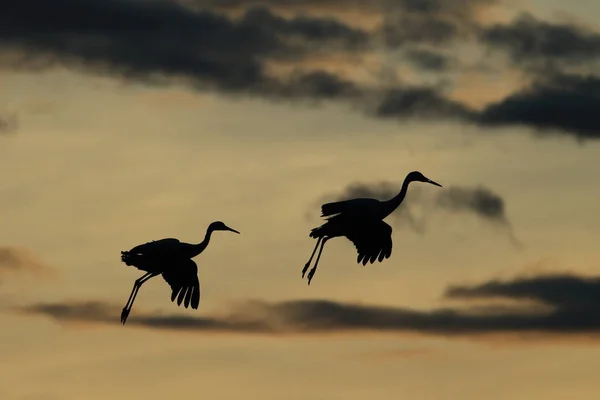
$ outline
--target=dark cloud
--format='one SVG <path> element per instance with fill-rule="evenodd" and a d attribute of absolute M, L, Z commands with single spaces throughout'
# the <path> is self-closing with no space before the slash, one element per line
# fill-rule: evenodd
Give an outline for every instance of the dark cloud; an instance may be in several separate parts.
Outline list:
<path fill-rule="evenodd" d="M 195 5 L 199 7 L 222 9 L 234 8 L 236 9 L 260 6 L 284 7 L 302 10 L 353 10 L 380 14 L 384 12 L 400 11 L 429 14 L 438 16 L 447 15 L 459 16 L 464 19 L 470 18 L 477 7 L 495 4 L 498 0 L 374 0 L 370 1 L 352 0 L 341 2 L 337 0 L 183 0 L 179 2 L 189 5 Z"/>
<path fill-rule="evenodd" d="M 600 107 L 600 77 L 588 76 L 559 74 L 540 80 L 529 87 L 511 95 L 501 101 L 487 106 L 477 117 L 477 122 L 485 126 L 502 126 L 519 125 L 561 132 L 568 132 L 575 137 L 582 140 L 600 138 L 600 121 L 597 117 L 597 111 Z"/>
<path fill-rule="evenodd" d="M 58 63 L 99 73 L 110 73 L 133 79 L 148 80 L 166 76 L 188 79 L 195 87 L 221 90 L 227 92 L 243 92 L 267 95 L 295 95 L 296 82 L 281 81 L 266 74 L 264 62 L 268 59 L 299 59 L 307 52 L 338 46 L 356 46 L 367 37 L 363 32 L 346 26 L 331 19 L 302 17 L 287 20 L 276 16 L 266 9 L 250 9 L 241 19 L 236 20 L 208 11 L 195 12 L 176 3 L 165 0 L 146 2 L 126 0 L 89 0 L 85 1 L 59 0 L 51 3 L 41 0 L 9 0 L 0 17 L 0 46 L 5 50 L 18 50 L 24 54 L 16 60 L 11 58 L 14 67 L 44 67 Z M 316 82 L 309 76 L 312 84 Z"/>
<path fill-rule="evenodd" d="M 201 331 L 261 332 L 265 333 L 273 330 L 266 321 L 262 321 L 251 314 L 246 321 L 233 315 L 225 317 L 193 317 L 169 315 L 154 315 L 138 313 L 129 318 L 128 325 L 140 325 L 153 328 L 194 330 Z M 116 305 L 95 301 L 90 302 L 70 303 L 57 303 L 39 304 L 23 308 L 22 311 L 29 313 L 46 315 L 62 322 L 81 322 L 114 323 L 115 316 L 120 315 L 121 308 Z"/>
<path fill-rule="evenodd" d="M 555 62 L 559 61 L 577 63 L 588 61 L 600 57 L 600 35 L 572 25 L 556 24 L 539 20 L 530 14 L 523 14 L 507 25 L 497 24 L 481 30 L 481 40 L 487 45 L 505 50 L 509 53 L 515 63 L 522 65 L 533 64 L 547 69 L 548 62 Z"/>
<path fill-rule="evenodd" d="M 21 58 L 9 58 L 15 67 L 47 67 L 57 63 L 101 74 L 107 73 L 149 82 L 175 77 L 182 79 L 198 89 L 214 89 L 227 93 L 240 93 L 270 97 L 349 100 L 377 94 L 378 89 L 362 87 L 349 80 L 324 71 L 304 71 L 299 67 L 288 77 L 276 77 L 268 74 L 267 62 L 275 60 L 298 61 L 323 49 L 358 48 L 370 39 L 366 32 L 348 26 L 334 19 L 303 16 L 283 18 L 264 8 L 250 8 L 238 19 L 206 10 L 196 11 L 166 0 L 147 2 L 90 0 L 86 1 L 60 0 L 50 3 L 40 0 L 10 0 L 10 6 L 0 16 L 0 49 L 21 51 Z M 383 100 L 376 108 L 376 115 L 400 117 L 449 116 L 466 113 L 464 106 L 446 99 L 434 89 L 418 87 L 398 88 L 382 93 Z M 414 8 L 413 3 L 404 6 Z"/>
<path fill-rule="evenodd" d="M 292 74 L 285 85 L 277 83 L 263 88 L 270 94 L 279 97 L 300 97 L 310 99 L 340 99 L 349 100 L 354 97 L 359 98 L 364 97 L 364 92 L 352 82 L 323 71 L 316 71 L 306 73 L 298 72 Z"/>
<path fill-rule="evenodd" d="M 406 119 L 415 117 L 420 118 L 432 118 L 468 120 L 474 114 L 467 106 L 449 99 L 434 88 L 420 87 L 394 88 L 385 92 L 382 99 L 376 106 L 374 113 L 377 117 Z"/>
<path fill-rule="evenodd" d="M 400 14 L 395 17 L 388 16 L 382 30 L 383 37 L 385 38 L 385 44 L 390 47 L 400 47 L 409 43 L 425 43 L 441 45 L 458 35 L 458 26 L 445 20 L 435 19 L 428 19 L 426 15 L 418 14 L 412 17 L 408 17 L 404 14 Z"/>
<path fill-rule="evenodd" d="M 303 16 L 299 16 L 289 19 L 278 16 L 265 7 L 249 9 L 242 20 L 242 23 L 252 26 L 256 26 L 265 31 L 275 35 L 280 35 L 284 37 L 293 37 L 304 40 L 315 46 L 325 42 L 331 45 L 337 44 L 342 47 L 357 48 L 365 45 L 369 38 L 369 34 L 359 29 L 350 27 L 332 18 L 320 18 Z"/>
<path fill-rule="evenodd" d="M 401 87 L 385 91 L 369 114 L 381 118 L 396 118 L 402 120 L 414 118 L 429 120 L 455 120 L 487 128 L 494 127 L 508 127 L 521 126 L 535 129 L 538 136 L 553 134 L 568 135 L 581 141 L 600 138 L 600 122 L 596 116 L 596 111 L 600 106 L 600 76 L 558 73 L 548 73 L 547 76 L 537 79 L 529 86 L 509 95 L 500 101 L 488 104 L 481 110 L 477 111 L 464 104 L 446 97 L 439 89 L 432 87 Z"/>
<path fill-rule="evenodd" d="M 549 311 L 537 313 L 537 318 L 529 320 L 527 324 L 523 324 L 523 329 L 539 329 L 543 331 L 562 332 L 593 332 L 600 331 L 600 314 L 597 305 L 600 300 L 600 277 L 585 277 L 572 274 L 554 274 L 541 276 L 517 279 L 510 281 L 492 281 L 476 286 L 456 286 L 448 288 L 446 296 L 450 298 L 461 299 L 501 299 L 534 301 L 544 306 Z"/>
<path fill-rule="evenodd" d="M 501 49 L 507 52 L 515 65 L 528 71 L 533 77 L 533 83 L 497 102 L 485 106 L 482 111 L 472 118 L 473 122 L 485 127 L 498 126 L 522 126 L 535 128 L 539 132 L 566 133 L 580 140 L 597 139 L 600 135 L 600 125 L 596 117 L 596 111 L 600 105 L 600 77 L 592 74 L 565 72 L 574 66 L 580 70 L 595 70 L 594 61 L 600 60 L 600 34 L 573 25 L 553 23 L 539 20 L 530 14 L 522 14 L 509 24 L 497 24 L 481 30 L 480 37 L 481 41 L 492 48 Z"/>
<path fill-rule="evenodd" d="M 408 45 L 405 59 L 422 70 L 443 72 L 449 63 L 435 46 L 477 31 L 485 44 L 508 49 L 516 60 L 530 57 L 545 58 L 583 58 L 597 51 L 599 36 L 564 25 L 552 25 L 524 16 L 511 24 L 482 29 L 475 19 L 477 9 L 495 4 L 497 0 L 409 0 L 361 2 L 316 1 L 310 0 L 213 1 L 55 0 L 5 0 L 0 18 L 0 64 L 14 68 L 47 68 L 57 64 L 97 74 L 108 74 L 142 82 L 184 84 L 198 90 L 213 90 L 230 95 L 250 95 L 273 99 L 316 100 L 326 99 L 352 103 L 369 115 L 381 118 L 444 120 L 451 119 L 484 127 L 524 125 L 542 130 L 550 129 L 582 139 L 597 138 L 600 129 L 594 114 L 598 104 L 598 78 L 556 74 L 557 79 L 540 78 L 532 85 L 478 111 L 446 95 L 442 89 L 426 84 L 377 82 L 369 85 L 323 70 L 309 69 L 307 60 L 322 60 L 325 55 L 345 52 L 357 57 L 379 48 L 382 40 L 390 46 Z M 374 12 L 383 17 L 382 24 L 371 32 L 352 26 L 341 17 L 343 9 Z M 320 17 L 299 11 L 310 8 L 336 11 L 329 17 Z M 273 11 L 275 6 L 295 7 L 297 14 L 283 16 Z M 243 8 L 240 14 L 222 11 L 228 8 Z M 8 125 L 0 118 L 0 131 L 6 131 Z"/>
<path fill-rule="evenodd" d="M 185 4 L 193 4 L 198 7 L 222 9 L 241 9 L 258 6 L 265 6 L 303 11 L 318 10 L 338 14 L 345 11 L 356 11 L 366 14 L 375 14 L 382 17 L 382 24 L 374 33 L 374 37 L 381 38 L 389 47 L 397 47 L 409 43 L 424 43 L 441 44 L 472 31 L 477 25 L 475 19 L 475 11 L 480 8 L 495 4 L 498 0 L 396 0 L 346 1 L 342 2 L 334 0 L 185 0 Z"/>
<path fill-rule="evenodd" d="M 514 306 L 491 305 L 486 307 L 471 305 L 422 311 L 398 307 L 373 306 L 322 300 L 299 300 L 270 303 L 254 301 L 233 308 L 229 314 L 200 317 L 165 315 L 152 315 L 139 312 L 130 319 L 131 324 L 157 329 L 189 330 L 199 332 L 223 332 L 285 334 L 376 331 L 385 332 L 416 332 L 440 335 L 465 335 L 536 332 L 541 333 L 600 333 L 600 312 L 597 307 L 600 296 L 600 279 L 565 274 L 521 278 L 506 282 L 494 281 L 474 286 L 456 286 L 448 288 L 445 296 L 450 299 L 485 300 L 491 297 L 515 301 L 529 300 Z M 48 316 L 60 322 L 86 322 L 118 325 L 120 308 L 99 302 L 72 303 L 38 304 L 19 309 L 20 312 Z"/>
<path fill-rule="evenodd" d="M 406 52 L 406 56 L 410 62 L 414 64 L 418 69 L 426 71 L 436 71 L 438 72 L 447 70 L 450 66 L 450 61 L 448 57 L 438 52 L 424 49 L 411 49 Z"/>
<path fill-rule="evenodd" d="M 24 56 L 16 60 L 12 59 L 13 66 L 46 67 L 57 63 L 87 69 L 97 73 L 115 73 L 129 78 L 148 79 L 161 75 L 178 76 L 191 79 L 199 86 L 214 86 L 218 89 L 260 92 L 265 82 L 269 88 L 279 82 L 265 72 L 265 61 L 275 59 L 299 59 L 320 50 L 330 51 L 337 48 L 356 49 L 372 44 L 379 34 L 351 27 L 337 19 L 304 15 L 284 18 L 270 11 L 266 6 L 289 5 L 320 8 L 327 4 L 341 10 L 339 2 L 243 1 L 189 1 L 177 2 L 166 0 L 143 2 L 128 0 L 88 0 L 84 2 L 73 0 L 58 0 L 50 4 L 43 0 L 8 0 L 4 11 L 0 17 L 0 48 L 24 51 Z M 374 8 L 388 18 L 391 14 L 385 10 L 401 10 L 400 15 L 421 15 L 426 24 L 433 24 L 433 17 L 443 20 L 468 18 L 475 4 L 488 4 L 490 0 L 466 1 L 437 1 L 415 2 L 411 1 L 369 3 L 368 9 Z M 422 41 L 421 36 L 434 34 L 432 27 L 413 27 L 421 32 L 402 33 L 403 41 Z M 220 7 L 238 7 L 244 5 L 245 11 L 241 19 L 215 12 Z M 399 34 L 387 32 L 388 41 L 398 40 Z M 342 8 L 357 7 L 365 2 L 346 3 Z M 197 4 L 196 12 L 180 4 Z M 398 30 L 397 24 L 393 23 L 382 30 Z M 404 31 L 414 29 L 406 24 L 400 25 Z"/>
<path fill-rule="evenodd" d="M 405 0 L 401 1 L 381 2 L 384 13 L 384 21 L 381 29 L 381 33 L 386 44 L 391 47 L 397 47 L 412 43 L 417 43 L 439 45 L 444 45 L 459 38 L 466 38 L 476 32 L 479 25 L 476 20 L 475 15 L 476 10 L 496 3 L 496 0 L 480 0 L 472 1 L 460 0 L 456 1 L 448 0 Z"/>
<path fill-rule="evenodd" d="M 583 277 L 571 274 L 552 274 L 518 279 L 510 281 L 490 281 L 480 285 L 472 286 L 452 286 L 447 289 L 446 296 L 450 298 L 461 299 L 473 299 L 500 298 L 518 300 L 532 300 L 559 309 L 582 309 L 588 307 L 594 307 L 600 300 L 600 277 Z"/>
<path fill-rule="evenodd" d="M 344 3 L 334 0 L 180 0 L 181 3 L 198 8 L 225 10 L 252 8 L 258 6 L 292 8 L 305 10 L 312 8 L 323 7 L 320 9 L 330 9 L 339 10 L 340 8 L 355 9 L 362 11 L 378 11 L 381 5 L 381 1 L 377 0 L 366 2 L 358 0 L 351 0 Z"/>
<path fill-rule="evenodd" d="M 521 246 L 513 236 L 511 224 L 506 214 L 504 198 L 484 186 L 467 187 L 463 186 L 450 186 L 431 191 L 425 190 L 421 187 L 413 184 L 410 188 L 405 199 L 401 205 L 391 216 L 398 222 L 407 223 L 409 228 L 420 234 L 425 233 L 427 216 L 432 210 L 439 210 L 451 213 L 468 213 L 488 222 L 508 229 L 509 235 L 514 245 Z M 383 181 L 369 184 L 358 182 L 350 184 L 339 193 L 334 193 L 323 196 L 319 202 L 338 201 L 354 198 L 366 197 L 381 200 L 387 200 L 395 196 L 400 191 L 401 183 Z"/>

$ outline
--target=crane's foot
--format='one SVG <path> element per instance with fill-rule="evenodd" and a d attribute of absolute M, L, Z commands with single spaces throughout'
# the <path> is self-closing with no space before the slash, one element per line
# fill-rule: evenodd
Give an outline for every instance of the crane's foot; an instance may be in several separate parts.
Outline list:
<path fill-rule="evenodd" d="M 303 279 L 310 265 L 310 262 L 307 262 L 304 267 L 302 271 L 302 277 Z"/>
<path fill-rule="evenodd" d="M 130 312 L 130 310 L 126 308 L 123 308 L 121 315 L 121 323 L 124 325 L 127 319 Z"/>
<path fill-rule="evenodd" d="M 316 267 L 313 267 L 309 272 L 307 277 L 308 281 L 308 285 L 310 285 L 312 279 L 316 271 Z"/>

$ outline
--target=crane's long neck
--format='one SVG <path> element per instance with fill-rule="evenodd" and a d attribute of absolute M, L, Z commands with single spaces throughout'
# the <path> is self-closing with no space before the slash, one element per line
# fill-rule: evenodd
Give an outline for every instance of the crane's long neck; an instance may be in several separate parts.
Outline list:
<path fill-rule="evenodd" d="M 403 201 L 407 193 L 408 187 L 411 181 L 406 178 L 403 183 L 400 192 L 393 198 L 383 202 L 383 215 L 382 219 L 386 217 L 392 213 Z"/>
<path fill-rule="evenodd" d="M 213 231 L 210 226 L 207 229 L 204 239 L 202 242 L 194 245 L 194 249 L 193 254 L 191 258 L 192 258 L 198 255 L 204 251 L 208 245 Z"/>

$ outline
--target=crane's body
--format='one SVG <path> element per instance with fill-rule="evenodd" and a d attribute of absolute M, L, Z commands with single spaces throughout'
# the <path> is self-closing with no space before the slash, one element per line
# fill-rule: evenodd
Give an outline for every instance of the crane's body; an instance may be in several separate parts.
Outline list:
<path fill-rule="evenodd" d="M 380 262 L 390 257 L 393 245 L 391 237 L 392 229 L 384 220 L 388 216 L 401 204 L 405 197 L 410 183 L 414 181 L 425 182 L 441 187 L 441 185 L 427 178 L 417 171 L 413 171 L 406 176 L 400 191 L 395 197 L 386 201 L 368 198 L 359 198 L 327 203 L 321 206 L 322 215 L 327 221 L 322 225 L 311 230 L 309 237 L 316 238 L 317 242 L 309 260 L 302 270 L 302 277 L 304 277 L 317 250 L 321 244 L 314 267 L 309 271 L 307 279 L 309 285 L 316 271 L 323 248 L 327 241 L 336 237 L 345 237 L 353 243 L 358 253 L 357 262 L 364 265 L 368 262 L 373 263 L 377 260 Z"/>
<path fill-rule="evenodd" d="M 200 246 L 200 244 L 193 244 L 182 242 L 174 238 L 167 238 L 145 243 L 137 246 L 128 251 L 122 253 L 122 260 L 126 265 L 131 266 L 143 271 L 161 273 L 163 268 L 163 264 L 171 262 L 175 259 L 192 259 L 201 253 L 206 246 Z"/>
<path fill-rule="evenodd" d="M 194 310 L 198 308 L 200 297 L 200 288 L 197 265 L 192 259 L 204 251 L 209 244 L 212 233 L 217 230 L 225 230 L 234 232 L 239 234 L 239 232 L 227 226 L 218 220 L 210 224 L 206 232 L 205 238 L 201 243 L 195 244 L 184 243 L 174 238 L 169 238 L 148 242 L 137 246 L 128 251 L 121 251 L 121 259 L 125 264 L 147 272 L 143 276 L 136 280 L 128 301 L 121 314 L 121 323 L 125 323 L 139 290 L 144 282 L 158 275 L 162 275 L 163 279 L 170 285 L 172 292 L 171 299 L 172 303 L 177 298 L 178 307 L 183 303 L 186 309 L 191 305 Z"/>

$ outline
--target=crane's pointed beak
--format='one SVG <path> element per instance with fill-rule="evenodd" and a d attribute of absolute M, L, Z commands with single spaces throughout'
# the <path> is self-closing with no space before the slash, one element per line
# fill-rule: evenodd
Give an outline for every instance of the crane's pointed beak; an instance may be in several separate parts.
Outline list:
<path fill-rule="evenodd" d="M 442 185 L 432 180 L 428 179 L 427 178 L 427 182 L 431 184 L 435 185 L 439 187 L 443 187 Z"/>
<path fill-rule="evenodd" d="M 236 230 L 229 227 L 226 227 L 227 229 L 228 230 L 238 234 L 240 234 L 240 232 Z"/>

